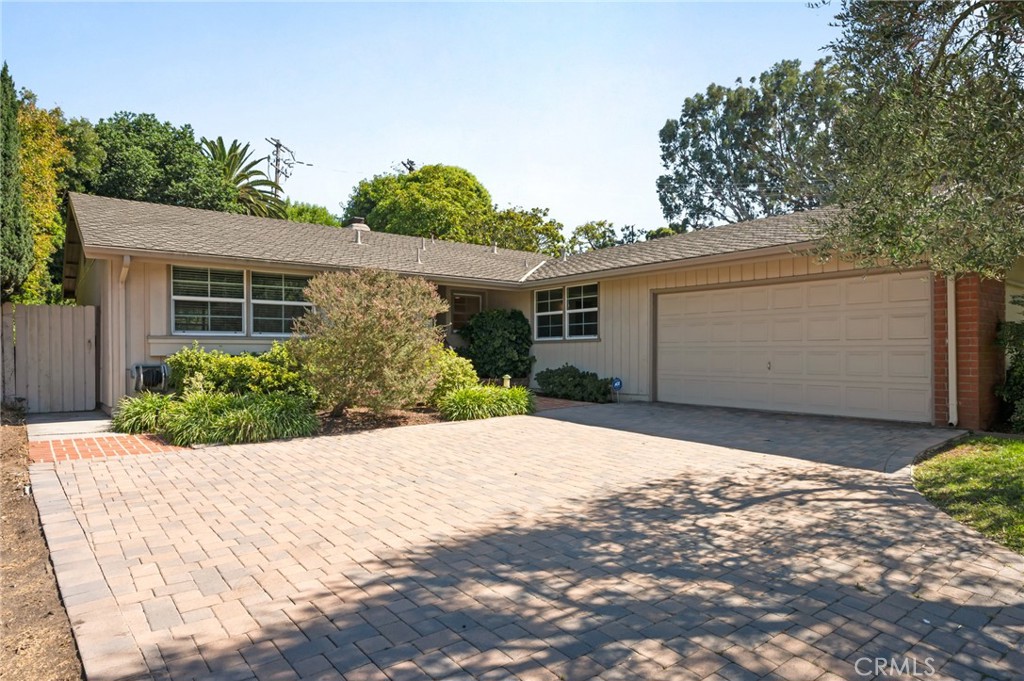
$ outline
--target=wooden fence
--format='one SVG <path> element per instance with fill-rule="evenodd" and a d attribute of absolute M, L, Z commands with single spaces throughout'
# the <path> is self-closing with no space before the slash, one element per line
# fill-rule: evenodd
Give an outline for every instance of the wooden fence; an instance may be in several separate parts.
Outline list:
<path fill-rule="evenodd" d="M 97 308 L 93 306 L 15 305 L 3 304 L 0 346 L 2 361 L 2 383 L 0 387 L 4 402 L 21 401 L 29 413 L 39 413 L 94 410 L 97 402 Z"/>

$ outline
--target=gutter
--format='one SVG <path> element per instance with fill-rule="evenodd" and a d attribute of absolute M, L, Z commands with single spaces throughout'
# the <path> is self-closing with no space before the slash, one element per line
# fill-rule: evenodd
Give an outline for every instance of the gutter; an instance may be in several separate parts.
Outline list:
<path fill-rule="evenodd" d="M 947 303 L 947 345 L 948 425 L 952 427 L 957 426 L 959 419 L 958 411 L 957 340 L 956 295 L 956 280 L 952 277 L 946 277 Z"/>

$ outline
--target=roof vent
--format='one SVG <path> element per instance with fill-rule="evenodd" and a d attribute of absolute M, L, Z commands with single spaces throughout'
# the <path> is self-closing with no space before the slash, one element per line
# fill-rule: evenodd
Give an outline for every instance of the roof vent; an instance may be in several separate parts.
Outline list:
<path fill-rule="evenodd" d="M 498 246 L 496 241 L 495 240 L 492 244 L 492 253 L 497 254 L 498 252 Z"/>
<path fill-rule="evenodd" d="M 353 217 L 350 222 L 349 227 L 355 230 L 364 231 L 371 231 L 369 226 L 365 223 L 365 218 L 361 217 Z"/>
<path fill-rule="evenodd" d="M 567 248 L 563 248 L 562 257 L 563 258 L 561 258 L 563 262 L 567 261 L 569 256 L 569 252 Z"/>

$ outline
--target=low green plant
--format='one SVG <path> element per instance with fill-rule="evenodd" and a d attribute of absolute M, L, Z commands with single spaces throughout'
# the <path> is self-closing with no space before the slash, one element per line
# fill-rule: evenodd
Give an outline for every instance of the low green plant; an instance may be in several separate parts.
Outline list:
<path fill-rule="evenodd" d="M 506 374 L 515 377 L 523 377 L 528 375 L 535 359 L 530 353 L 532 338 L 529 322 L 520 310 L 493 309 L 483 311 L 471 317 L 459 333 L 468 344 L 459 353 L 471 360 L 478 375 L 484 378 L 500 378 Z"/>
<path fill-rule="evenodd" d="M 428 399 L 428 404 L 436 408 L 443 397 L 456 390 L 477 385 L 479 379 L 471 361 L 458 355 L 454 350 L 438 345 L 432 349 L 430 359 L 435 377 L 432 389 Z"/>
<path fill-rule="evenodd" d="M 194 380 L 190 390 L 179 399 L 171 401 L 159 420 L 157 432 L 169 443 L 180 446 L 217 443 L 230 444 L 262 441 L 311 435 L 317 431 L 319 424 L 312 405 L 307 398 L 282 392 L 237 395 L 198 389 Z"/>
<path fill-rule="evenodd" d="M 303 377 L 299 363 L 285 344 L 274 342 L 270 350 L 260 355 L 245 354 L 231 355 L 217 350 L 207 351 L 194 341 L 192 346 L 184 348 L 166 359 L 171 371 L 170 386 L 180 393 L 193 376 L 201 374 L 210 391 L 238 394 L 283 392 L 301 396 L 316 401 L 316 391 Z"/>
<path fill-rule="evenodd" d="M 117 405 L 113 413 L 111 427 L 115 432 L 135 434 L 156 432 L 161 414 L 168 406 L 173 399 L 171 395 L 149 392 L 141 392 L 135 397 L 123 397 Z"/>
<path fill-rule="evenodd" d="M 476 385 L 455 390 L 439 400 L 438 409 L 443 418 L 450 421 L 471 420 L 532 413 L 534 409 L 534 396 L 524 387 L 503 388 L 494 386 Z"/>
<path fill-rule="evenodd" d="M 535 380 L 540 390 L 545 396 L 580 401 L 603 403 L 611 401 L 611 378 L 600 378 L 596 373 L 583 371 L 572 365 L 566 364 L 559 368 L 549 369 L 536 373 Z"/>

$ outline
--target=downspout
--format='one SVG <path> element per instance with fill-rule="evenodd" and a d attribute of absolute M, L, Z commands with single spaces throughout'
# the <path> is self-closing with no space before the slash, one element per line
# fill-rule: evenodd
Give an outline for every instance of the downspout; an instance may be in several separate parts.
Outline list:
<path fill-rule="evenodd" d="M 130 311 L 127 306 L 125 286 L 131 263 L 131 255 L 123 255 L 119 278 L 118 294 L 120 313 L 120 325 L 122 336 L 121 349 L 122 355 L 117 365 L 122 366 L 124 371 L 122 375 L 124 382 L 122 396 L 130 393 L 131 378 L 129 369 L 126 364 L 129 353 L 130 319 Z"/>
<path fill-rule="evenodd" d="M 954 427 L 958 424 L 959 419 L 958 410 L 957 355 L 957 344 L 956 293 L 955 288 L 956 282 L 954 277 L 947 277 L 946 281 L 947 301 L 947 358 L 948 366 L 947 371 L 948 381 L 948 425 Z"/>

